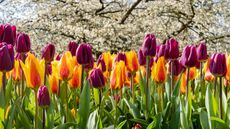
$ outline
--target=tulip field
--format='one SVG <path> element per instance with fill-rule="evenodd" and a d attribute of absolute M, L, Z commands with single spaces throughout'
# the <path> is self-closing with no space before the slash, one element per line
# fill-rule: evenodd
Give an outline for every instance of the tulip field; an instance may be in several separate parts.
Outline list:
<path fill-rule="evenodd" d="M 73 41 L 69 42 L 63 53 L 55 53 L 55 44 L 49 42 L 41 51 L 40 56 L 36 56 L 31 51 L 31 44 L 29 36 L 25 33 L 16 31 L 16 26 L 8 24 L 0 24 L 0 112 L 0 129 L 90 129 L 230 129 L 230 97 L 229 93 L 230 79 L 230 54 L 218 52 L 208 54 L 206 45 L 204 41 L 186 46 L 180 52 L 180 45 L 175 38 L 170 38 L 163 44 L 157 44 L 155 34 L 148 34 L 144 36 L 142 45 L 138 50 L 120 51 L 116 53 L 104 52 L 97 58 L 92 54 L 93 47 L 88 43 L 77 43 Z"/>

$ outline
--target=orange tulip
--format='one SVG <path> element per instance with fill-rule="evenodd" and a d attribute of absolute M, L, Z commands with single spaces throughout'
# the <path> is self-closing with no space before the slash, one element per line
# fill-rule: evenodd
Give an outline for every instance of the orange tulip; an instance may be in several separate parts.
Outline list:
<path fill-rule="evenodd" d="M 183 95 L 184 94 L 186 93 L 186 74 L 184 72 L 181 77 L 180 91 Z"/>
<path fill-rule="evenodd" d="M 123 86 L 125 82 L 126 76 L 126 69 L 124 61 L 118 61 L 120 62 L 116 62 L 116 63 L 113 70 L 112 71 L 110 81 L 110 85 L 111 89 L 121 89 Z"/>
<path fill-rule="evenodd" d="M 227 64 L 227 70 L 226 77 L 225 75 L 226 80 L 230 81 L 230 54 L 227 58 L 227 62 L 226 60 Z"/>
<path fill-rule="evenodd" d="M 205 63 L 203 68 L 203 72 L 205 72 L 204 79 L 204 80 L 209 81 L 213 81 L 215 78 L 211 73 L 209 69 L 210 61 L 210 57 L 206 63 Z"/>
<path fill-rule="evenodd" d="M 44 60 L 38 61 L 40 60 L 36 58 L 33 54 L 29 53 L 28 54 L 28 55 L 25 61 L 25 65 L 21 60 L 20 63 L 21 65 L 25 75 L 26 80 L 28 87 L 33 88 L 31 89 L 36 89 L 42 85 L 43 85 L 44 80 L 44 76 L 45 62 Z"/>
<path fill-rule="evenodd" d="M 111 52 L 105 52 L 107 53 L 102 53 L 102 58 L 103 58 L 106 65 L 106 71 L 111 71 L 112 69 L 112 61 L 113 63 L 112 57 L 110 53 Z"/>
<path fill-rule="evenodd" d="M 67 81 L 72 78 L 74 66 L 76 65 L 76 61 L 72 55 L 71 55 L 70 51 L 68 51 L 64 53 L 60 60 L 61 61 L 53 61 L 52 64 L 52 71 L 60 80 L 64 80 Z"/>
<path fill-rule="evenodd" d="M 137 71 L 138 69 L 138 62 L 137 55 L 135 51 L 130 51 L 125 53 L 126 57 L 126 64 L 127 70 L 131 72 L 132 73 Z"/>
<path fill-rule="evenodd" d="M 54 75 L 50 75 L 48 78 L 51 90 L 52 93 L 57 94 L 58 90 L 59 81 L 57 77 Z"/>
<path fill-rule="evenodd" d="M 80 87 L 81 79 L 81 74 L 82 68 L 79 64 L 79 66 L 75 66 L 73 72 L 73 74 L 72 78 L 68 81 L 70 88 L 76 88 Z"/>
<path fill-rule="evenodd" d="M 191 69 L 190 67 L 189 74 L 189 80 L 194 80 L 197 76 L 198 75 L 196 67 L 192 67 Z M 187 75 L 187 69 L 186 72 L 183 74 Z M 186 78 L 187 78 L 187 77 L 186 76 Z"/>
<path fill-rule="evenodd" d="M 153 67 L 152 68 L 152 79 L 157 83 L 164 83 L 166 80 L 166 74 L 167 76 L 165 63 L 165 59 L 163 56 L 161 57 L 157 60 L 157 63 L 154 63 Z"/>
<path fill-rule="evenodd" d="M 21 80 L 22 76 L 22 71 L 20 67 L 19 60 L 15 60 L 15 62 L 13 70 L 11 71 L 12 77 L 12 78 L 14 81 L 18 81 Z"/>

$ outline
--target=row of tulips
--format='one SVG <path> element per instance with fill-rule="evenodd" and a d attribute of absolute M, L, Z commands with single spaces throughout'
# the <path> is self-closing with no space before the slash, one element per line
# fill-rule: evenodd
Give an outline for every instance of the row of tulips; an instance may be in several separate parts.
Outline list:
<path fill-rule="evenodd" d="M 0 101 L 2 128 L 78 128 L 82 129 L 89 128 L 135 128 L 133 129 L 152 128 L 203 128 L 207 129 L 216 128 L 230 128 L 230 103 L 228 95 L 230 82 L 230 55 L 221 53 L 215 53 L 209 56 L 207 52 L 207 47 L 203 41 L 197 45 L 187 45 L 181 54 L 179 50 L 179 43 L 173 38 L 168 39 L 165 44 L 157 44 L 155 35 L 151 34 L 147 34 L 144 39 L 142 46 L 137 53 L 133 50 L 115 53 L 103 52 L 96 61 L 92 54 L 92 46 L 87 43 L 82 43 L 78 44 L 73 41 L 69 42 L 67 50 L 60 54 L 56 55 L 55 50 L 55 45 L 49 42 L 42 50 L 41 59 L 30 52 L 31 48 L 31 42 L 29 36 L 22 32 L 16 32 L 16 27 L 9 24 L 0 24 L 0 59 L 1 97 Z"/>

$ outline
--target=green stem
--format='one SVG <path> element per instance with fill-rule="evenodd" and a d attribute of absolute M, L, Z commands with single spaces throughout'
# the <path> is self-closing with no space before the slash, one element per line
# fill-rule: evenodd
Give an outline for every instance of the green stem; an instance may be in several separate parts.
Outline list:
<path fill-rule="evenodd" d="M 149 114 L 148 109 L 148 92 L 149 78 L 149 65 L 150 57 L 147 56 L 146 59 L 146 82 L 145 89 L 146 103 L 146 119 L 148 119 L 148 112 Z"/>
<path fill-rule="evenodd" d="M 133 104 L 135 101 L 135 94 L 133 82 L 133 73 L 131 73 L 131 78 L 130 82 L 131 80 L 130 85 L 132 92 Z"/>
<path fill-rule="evenodd" d="M 215 77 L 214 86 L 214 96 L 216 96 L 216 92 L 217 82 L 217 77 Z"/>
<path fill-rule="evenodd" d="M 35 129 L 38 129 L 38 107 L 37 94 L 37 90 L 34 90 L 35 96 Z"/>
<path fill-rule="evenodd" d="M 222 77 L 219 77 L 220 89 L 219 93 L 219 97 L 220 105 L 219 104 L 220 108 L 219 106 L 220 110 L 220 118 L 223 119 L 222 106 L 223 108 L 222 101 Z"/>
<path fill-rule="evenodd" d="M 189 89 L 189 76 L 190 68 L 188 66 L 187 72 L 186 85 L 186 98 L 188 101 Z"/>
<path fill-rule="evenodd" d="M 175 61 L 171 60 L 171 87 L 168 88 L 170 88 L 169 93 L 169 98 L 171 101 L 171 95 L 174 88 L 174 73 L 173 68 L 174 62 Z"/>
<path fill-rule="evenodd" d="M 80 89 L 81 87 L 81 93 L 83 89 L 84 77 L 84 64 L 82 64 L 81 79 L 81 85 Z"/>
<path fill-rule="evenodd" d="M 68 122 L 68 88 L 67 81 L 63 82 L 65 83 L 65 93 L 66 97 L 65 95 L 66 101 L 66 115 L 65 122 Z"/>
<path fill-rule="evenodd" d="M 42 129 L 45 129 L 45 120 L 46 122 L 45 117 L 45 108 L 41 109 L 43 110 L 43 120 L 41 121 L 43 121 L 42 125 Z"/>

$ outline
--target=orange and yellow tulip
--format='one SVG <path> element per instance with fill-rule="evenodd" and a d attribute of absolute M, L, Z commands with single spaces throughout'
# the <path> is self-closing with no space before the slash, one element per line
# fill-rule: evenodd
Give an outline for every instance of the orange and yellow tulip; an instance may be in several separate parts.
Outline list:
<path fill-rule="evenodd" d="M 119 61 L 121 62 L 116 62 L 116 63 L 113 70 L 112 71 L 110 81 L 110 85 L 111 89 L 121 89 L 123 86 L 125 82 L 126 76 L 126 71 L 125 62 L 123 61 Z"/>
<path fill-rule="evenodd" d="M 51 91 L 53 94 L 57 94 L 58 90 L 59 81 L 57 77 L 54 75 L 50 75 L 48 78 L 51 90 Z"/>
<path fill-rule="evenodd" d="M 33 88 L 31 89 L 36 89 L 42 85 L 43 85 L 44 80 L 44 76 L 45 62 L 44 60 L 40 60 L 36 58 L 33 54 L 29 53 L 28 54 L 28 55 L 25 61 L 25 65 L 21 60 L 20 63 L 22 68 L 24 72 L 26 80 L 28 87 Z"/>
<path fill-rule="evenodd" d="M 69 51 L 68 51 L 64 53 L 60 60 L 61 61 L 53 61 L 52 64 L 52 72 L 61 80 L 67 81 L 72 78 L 74 66 L 76 65 L 76 61 Z"/>
<path fill-rule="evenodd" d="M 68 82 L 68 83 L 71 89 L 72 88 L 76 88 L 80 87 L 81 83 L 80 85 L 81 81 L 81 74 L 82 68 L 79 64 L 79 66 L 75 66 L 73 72 L 73 76 L 72 77 Z"/>
<path fill-rule="evenodd" d="M 113 60 L 111 55 L 110 52 L 105 52 L 107 53 L 102 53 L 102 58 L 103 58 L 106 65 L 106 71 L 111 71 L 112 69 L 112 64 Z"/>
<path fill-rule="evenodd" d="M 15 60 L 15 62 L 13 70 L 11 71 L 12 77 L 12 78 L 14 81 L 18 81 L 21 80 L 22 76 L 22 69 L 21 71 L 19 60 Z"/>
<path fill-rule="evenodd" d="M 205 73 L 204 78 L 204 80 L 208 81 L 212 81 L 216 78 L 211 74 L 209 67 L 210 63 L 210 59 L 208 59 L 208 61 L 204 64 L 203 71 Z"/>
<path fill-rule="evenodd" d="M 191 67 L 189 71 L 189 80 L 193 80 L 197 77 L 198 73 L 196 67 Z M 186 72 L 183 74 L 187 75 L 187 69 Z"/>
<path fill-rule="evenodd" d="M 166 76 L 167 76 L 165 63 L 165 58 L 163 56 L 159 58 L 156 63 L 155 62 L 152 68 L 152 79 L 157 83 L 164 83 L 166 80 Z"/>
<path fill-rule="evenodd" d="M 135 51 L 131 50 L 131 51 L 125 53 L 126 57 L 126 66 L 128 71 L 132 73 L 137 71 L 138 69 L 138 62 L 137 55 Z"/>
<path fill-rule="evenodd" d="M 186 93 L 186 74 L 184 72 L 181 77 L 180 91 L 183 95 L 184 94 Z"/>

